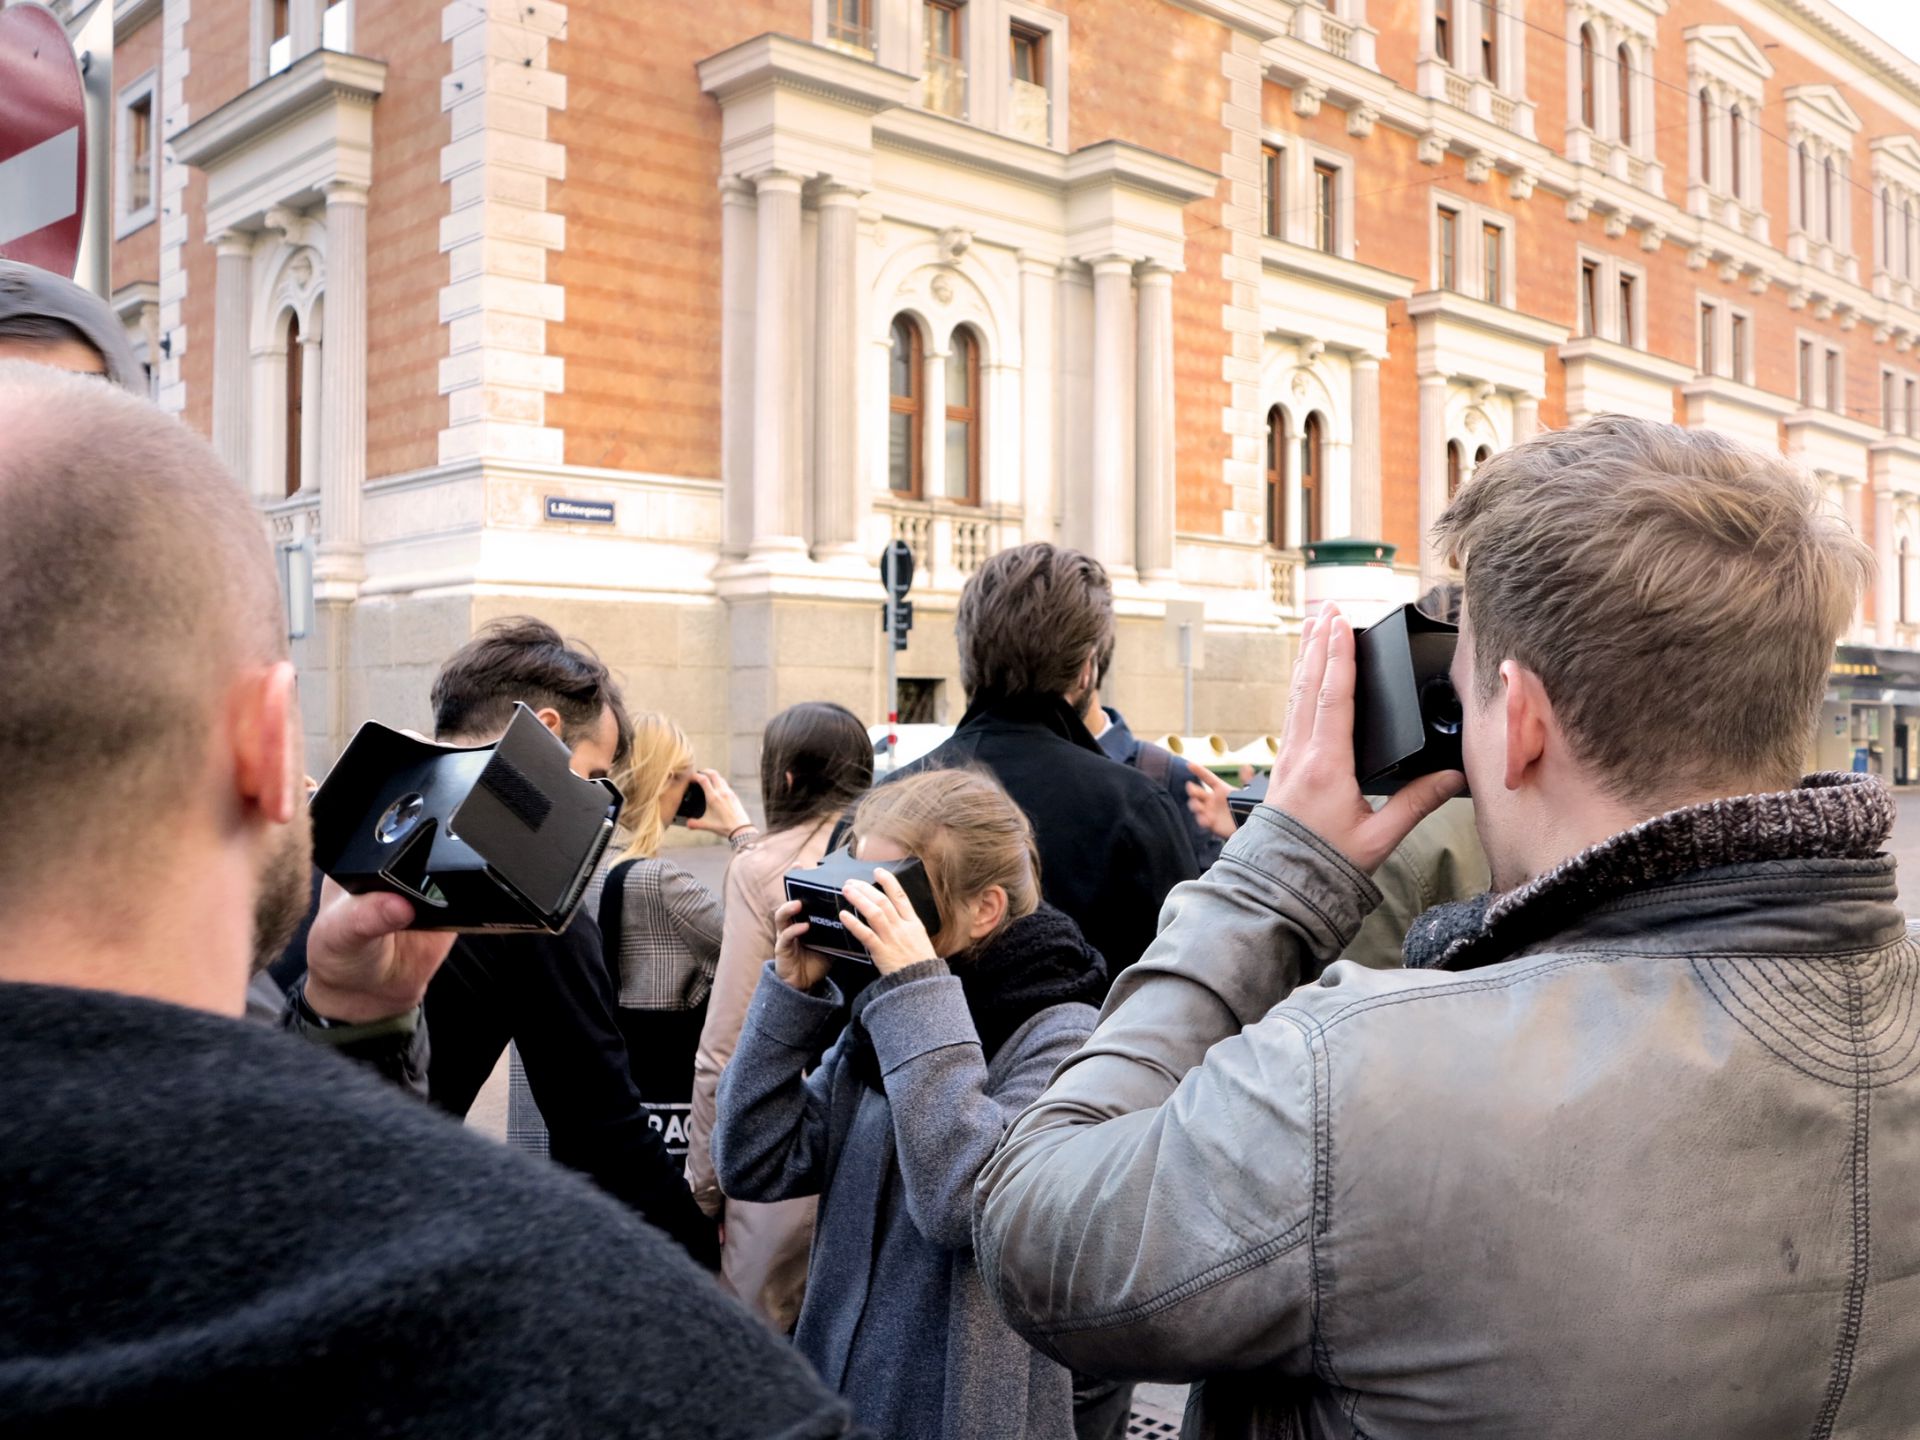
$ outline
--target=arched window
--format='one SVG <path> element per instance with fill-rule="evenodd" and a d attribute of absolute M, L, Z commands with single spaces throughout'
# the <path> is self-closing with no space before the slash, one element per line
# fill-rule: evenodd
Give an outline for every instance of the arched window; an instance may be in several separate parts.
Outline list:
<path fill-rule="evenodd" d="M 1462 447 L 1458 441 L 1449 441 L 1446 448 L 1446 494 L 1449 502 L 1457 495 L 1463 480 L 1464 461 Z"/>
<path fill-rule="evenodd" d="M 1482 465 L 1491 458 L 1492 454 L 1490 447 L 1484 444 L 1477 448 L 1473 458 L 1475 472 Z"/>
<path fill-rule="evenodd" d="M 1634 142 L 1632 68 L 1632 54 L 1629 46 L 1623 42 L 1617 49 L 1616 57 L 1617 63 L 1619 142 L 1630 147 Z"/>
<path fill-rule="evenodd" d="M 1709 186 L 1713 183 L 1712 151 L 1713 147 L 1712 133 L 1713 105 L 1709 91 L 1703 86 L 1698 95 L 1698 124 L 1700 141 L 1699 160 L 1700 179 Z"/>
<path fill-rule="evenodd" d="M 919 327 L 907 316 L 899 316 L 892 324 L 889 375 L 889 432 L 888 439 L 889 489 L 894 494 L 918 498 L 922 493 L 923 417 L 923 343 Z"/>
<path fill-rule="evenodd" d="M 1582 25 L 1579 32 L 1580 98 L 1580 122 L 1591 131 L 1597 122 L 1595 37 L 1590 26 Z"/>
<path fill-rule="evenodd" d="M 1287 544 L 1287 503 L 1285 465 L 1290 436 L 1286 414 L 1281 407 L 1275 406 L 1269 409 L 1267 419 L 1266 488 L 1266 541 L 1273 548 L 1285 548 Z"/>
<path fill-rule="evenodd" d="M 963 327 L 954 331 L 946 364 L 945 388 L 946 392 L 944 489 L 946 498 L 972 504 L 980 503 L 980 368 L 979 345 L 972 332 Z"/>
<path fill-rule="evenodd" d="M 1836 172 L 1832 156 L 1825 157 L 1823 166 L 1826 204 L 1824 209 L 1822 233 L 1825 239 L 1833 240 L 1835 232 L 1835 218 L 1840 206 Z"/>
<path fill-rule="evenodd" d="M 299 491 L 303 482 L 301 464 L 304 400 L 304 348 L 301 343 L 298 315 L 289 315 L 287 335 L 285 411 L 285 493 L 289 498 Z"/>
<path fill-rule="evenodd" d="M 1811 199 L 1811 170 L 1809 153 L 1804 141 L 1798 146 L 1797 161 L 1799 188 L 1799 228 L 1803 231 L 1810 231 Z"/>
<path fill-rule="evenodd" d="M 1745 143 L 1744 120 L 1740 107 L 1736 104 L 1729 111 L 1730 141 L 1730 170 L 1729 179 L 1730 193 L 1737 199 L 1743 198 L 1743 147 Z"/>
<path fill-rule="evenodd" d="M 1324 538 L 1321 509 L 1324 481 L 1323 462 L 1325 421 L 1318 411 L 1309 414 L 1304 424 L 1300 456 L 1300 479 L 1302 514 L 1302 544 L 1313 544 Z"/>

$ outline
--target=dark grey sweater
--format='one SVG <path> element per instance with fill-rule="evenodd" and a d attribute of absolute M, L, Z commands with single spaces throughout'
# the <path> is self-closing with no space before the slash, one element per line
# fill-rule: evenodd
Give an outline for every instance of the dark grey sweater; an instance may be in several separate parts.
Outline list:
<path fill-rule="evenodd" d="M 0 1429 L 8 1435 L 158 1433 L 171 1428 L 284 1435 L 833 1437 L 849 1433 L 845 1411 L 790 1350 L 715 1287 L 673 1243 L 579 1179 L 478 1138 L 333 1056 L 258 1026 L 128 997 L 38 986 L 0 985 Z"/>

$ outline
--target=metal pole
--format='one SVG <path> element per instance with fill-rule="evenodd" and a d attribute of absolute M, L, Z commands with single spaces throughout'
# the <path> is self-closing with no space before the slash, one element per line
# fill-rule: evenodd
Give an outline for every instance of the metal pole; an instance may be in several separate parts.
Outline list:
<path fill-rule="evenodd" d="M 887 678 L 885 702 L 888 731 L 889 770 L 897 763 L 897 651 L 894 638 L 896 603 L 890 594 L 884 606 L 887 625 L 885 641 L 887 658 Z"/>
<path fill-rule="evenodd" d="M 1193 639 L 1191 622 L 1183 622 L 1180 627 L 1180 656 L 1184 674 L 1184 734 L 1194 735 L 1193 664 Z"/>

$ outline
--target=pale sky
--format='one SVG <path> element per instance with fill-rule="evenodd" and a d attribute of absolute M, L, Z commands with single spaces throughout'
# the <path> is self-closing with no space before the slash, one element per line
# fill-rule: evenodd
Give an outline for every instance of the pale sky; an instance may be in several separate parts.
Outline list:
<path fill-rule="evenodd" d="M 1836 6 L 1900 50 L 1911 60 L 1920 63 L 1920 5 L 1913 0 L 1835 0 Z"/>

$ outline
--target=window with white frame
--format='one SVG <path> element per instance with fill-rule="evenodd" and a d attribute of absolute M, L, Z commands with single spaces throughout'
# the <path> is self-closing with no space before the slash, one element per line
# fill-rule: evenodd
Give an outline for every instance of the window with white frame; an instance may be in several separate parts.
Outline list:
<path fill-rule="evenodd" d="M 1728 359 L 1728 377 L 1743 384 L 1752 385 L 1754 376 L 1754 320 L 1751 312 L 1727 306 L 1728 343 L 1726 347 Z"/>
<path fill-rule="evenodd" d="M 1639 0 L 1570 0 L 1567 11 L 1569 157 L 1579 162 L 1607 166 L 1609 146 L 1649 161 L 1654 157 L 1653 137 L 1654 83 L 1652 59 L 1658 14 Z M 1636 172 L 1623 177 L 1640 184 L 1646 177 Z"/>
<path fill-rule="evenodd" d="M 1903 401 L 1904 433 L 1911 437 L 1920 437 L 1920 381 L 1910 376 L 1903 380 Z"/>
<path fill-rule="evenodd" d="M 353 0 L 265 0 L 255 7 L 256 23 L 267 25 L 269 37 L 267 75 L 275 75 L 288 68 L 295 58 L 293 51 L 295 12 L 307 4 L 321 5 L 320 17 L 319 49 L 351 53 L 353 41 Z"/>
<path fill-rule="evenodd" d="M 1843 352 L 1837 347 L 1829 345 L 1825 349 L 1824 372 L 1824 408 L 1837 414 L 1846 414 L 1846 394 L 1844 386 Z"/>
<path fill-rule="evenodd" d="M 123 236 L 156 218 L 160 156 L 159 133 L 156 121 L 156 75 L 152 71 L 119 93 L 115 142 L 115 208 L 117 219 L 116 235 Z"/>
<path fill-rule="evenodd" d="M 1644 348 L 1646 283 L 1644 268 L 1603 253 L 1583 250 L 1579 255 L 1577 277 L 1578 334 L 1592 336 L 1635 348 Z"/>
<path fill-rule="evenodd" d="M 872 59 L 874 50 L 873 0 L 824 0 L 824 41 L 828 45 L 868 59 Z"/>
<path fill-rule="evenodd" d="M 1737 25 L 1699 25 L 1686 29 L 1688 74 L 1689 208 L 1692 213 L 1727 223 L 1746 232 L 1760 208 L 1760 128 L 1756 121 L 1763 109 L 1766 82 L 1772 78 L 1774 68 L 1760 47 Z"/>
<path fill-rule="evenodd" d="M 1874 281 L 1876 293 L 1886 297 L 1894 293 L 1893 287 L 1920 284 L 1920 142 L 1909 134 L 1879 138 L 1870 143 L 1874 212 Z"/>
<path fill-rule="evenodd" d="M 1719 342 L 1720 308 L 1716 302 L 1709 300 L 1701 300 L 1698 307 L 1698 330 L 1697 363 L 1701 375 L 1715 375 L 1719 373 Z"/>
<path fill-rule="evenodd" d="M 1896 431 L 1899 402 L 1899 376 L 1891 369 L 1883 366 L 1880 373 L 1880 399 L 1878 423 L 1882 429 L 1892 433 Z"/>
<path fill-rule="evenodd" d="M 1481 114 L 1503 128 L 1532 137 L 1532 107 L 1525 97 L 1525 50 L 1528 31 L 1522 7 L 1513 0 L 1419 0 L 1419 19 L 1421 42 L 1417 81 L 1420 93 Z"/>
<path fill-rule="evenodd" d="M 1270 140 L 1263 151 L 1263 198 L 1269 224 L 1279 226 L 1276 238 L 1345 258 L 1353 258 L 1353 166 L 1348 155 L 1297 137 Z"/>
<path fill-rule="evenodd" d="M 1789 258 L 1828 263 L 1854 253 L 1850 199 L 1853 185 L 1852 148 L 1862 123 L 1839 90 L 1831 85 L 1799 85 L 1785 90 L 1785 112 L 1788 150 Z"/>
<path fill-rule="evenodd" d="M 1752 385 L 1755 347 L 1755 322 L 1751 311 L 1732 305 L 1722 298 L 1702 296 L 1698 301 L 1698 362 L 1700 375 L 1729 379 L 1742 384 Z"/>
<path fill-rule="evenodd" d="M 923 103 L 927 109 L 958 118 L 967 118 L 967 61 L 965 37 L 967 7 L 964 0 L 923 0 Z"/>
<path fill-rule="evenodd" d="M 1514 240 L 1511 216 L 1454 194 L 1436 195 L 1431 231 L 1431 271 L 1434 287 L 1509 307 L 1514 304 L 1515 278 Z"/>
<path fill-rule="evenodd" d="M 1803 408 L 1813 408 L 1816 402 L 1815 391 L 1815 346 L 1813 341 L 1801 336 L 1797 341 L 1796 396 Z"/>

